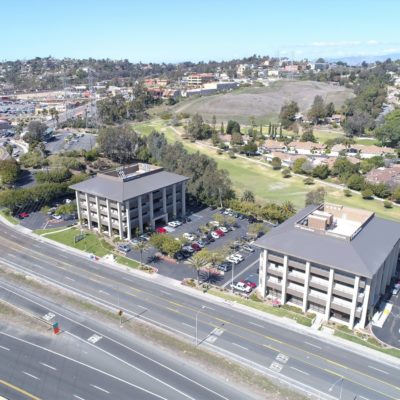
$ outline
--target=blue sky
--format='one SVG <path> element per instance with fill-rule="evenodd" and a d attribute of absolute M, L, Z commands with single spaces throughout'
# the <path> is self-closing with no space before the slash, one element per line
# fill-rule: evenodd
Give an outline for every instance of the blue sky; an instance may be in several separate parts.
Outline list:
<path fill-rule="evenodd" d="M 129 59 L 134 62 L 169 62 L 232 59 L 256 54 L 300 58 L 335 57 L 400 53 L 400 0 L 338 0 L 334 1 L 318 0 L 255 0 L 251 1 L 219 0 L 143 0 L 1 0 L 2 25 L 2 42 L 0 48 L 0 60 L 10 60 L 52 55 L 58 57 Z"/>

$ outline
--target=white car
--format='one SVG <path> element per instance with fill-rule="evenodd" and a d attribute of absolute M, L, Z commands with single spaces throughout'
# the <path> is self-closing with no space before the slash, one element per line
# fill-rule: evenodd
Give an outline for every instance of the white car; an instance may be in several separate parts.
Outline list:
<path fill-rule="evenodd" d="M 252 253 L 255 252 L 254 248 L 246 244 L 245 243 L 242 247 L 243 250 L 247 251 Z"/>
<path fill-rule="evenodd" d="M 239 253 L 235 253 L 233 256 L 233 257 L 238 259 L 239 261 L 243 261 L 244 259 L 244 257 Z"/>
<path fill-rule="evenodd" d="M 220 237 L 217 233 L 213 231 L 212 233 L 211 231 L 211 235 L 214 239 L 218 239 Z"/>
<path fill-rule="evenodd" d="M 393 289 L 392 291 L 392 295 L 397 295 L 399 293 L 400 289 L 400 284 L 398 283 L 396 284 L 395 284 Z"/>
<path fill-rule="evenodd" d="M 177 228 L 175 227 L 179 226 L 176 221 L 170 221 L 169 223 L 168 221 L 168 226 L 173 228 Z"/>
<path fill-rule="evenodd" d="M 228 261 L 234 264 L 239 264 L 240 261 L 236 258 L 235 258 L 232 256 L 228 256 L 227 258 L 226 256 L 226 261 Z"/>
<path fill-rule="evenodd" d="M 192 241 L 196 239 L 197 238 L 193 235 L 189 233 L 184 233 L 182 236 L 186 239 Z"/>
<path fill-rule="evenodd" d="M 189 253 L 193 253 L 194 251 L 194 250 L 191 246 L 187 245 L 188 246 L 184 246 L 183 245 L 182 250 Z"/>
<path fill-rule="evenodd" d="M 219 228 L 222 232 L 227 233 L 228 231 L 228 229 L 226 227 L 222 226 L 219 227 Z"/>
<path fill-rule="evenodd" d="M 229 286 L 235 290 L 245 293 L 250 293 L 252 290 L 251 286 L 250 286 L 243 282 L 235 282 Z"/>
<path fill-rule="evenodd" d="M 220 225 L 218 221 L 211 221 L 210 220 L 209 225 L 218 227 Z"/>

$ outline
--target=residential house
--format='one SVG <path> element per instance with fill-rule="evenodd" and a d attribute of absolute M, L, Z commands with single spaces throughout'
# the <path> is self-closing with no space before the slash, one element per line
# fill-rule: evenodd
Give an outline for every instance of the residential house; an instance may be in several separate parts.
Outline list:
<path fill-rule="evenodd" d="M 261 147 L 265 152 L 276 152 L 278 151 L 282 152 L 286 151 L 286 145 L 282 142 L 276 140 L 270 139 L 266 139 L 268 140 L 265 140 Z"/>
<path fill-rule="evenodd" d="M 385 167 L 380 167 L 372 170 L 366 174 L 365 180 L 372 184 L 377 184 L 381 183 L 385 184 L 391 188 L 396 188 L 394 187 L 400 186 L 400 164 L 395 164 L 387 168 Z"/>
<path fill-rule="evenodd" d="M 288 147 L 289 151 L 290 152 L 303 155 L 324 154 L 326 149 L 326 145 L 318 143 L 310 142 L 292 141 L 294 142 L 289 143 Z"/>
<path fill-rule="evenodd" d="M 384 157 L 388 155 L 392 155 L 395 156 L 396 154 L 396 150 L 392 148 L 385 147 L 381 147 L 374 145 L 364 146 L 366 145 L 352 145 L 350 149 L 351 150 L 352 149 L 356 150 L 359 154 L 360 158 L 371 158 L 376 156 L 380 156 Z"/>

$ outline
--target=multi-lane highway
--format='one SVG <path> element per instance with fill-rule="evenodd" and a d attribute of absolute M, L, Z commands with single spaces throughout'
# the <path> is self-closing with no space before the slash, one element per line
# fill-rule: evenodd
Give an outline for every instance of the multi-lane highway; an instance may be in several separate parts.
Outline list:
<path fill-rule="evenodd" d="M 337 344 L 334 340 L 329 341 L 315 333 L 296 330 L 283 323 L 277 323 L 266 316 L 262 317 L 252 312 L 246 312 L 230 304 L 225 304 L 201 293 L 193 295 L 172 285 L 165 280 L 152 277 L 146 278 L 122 272 L 118 269 L 91 261 L 87 258 L 24 235 L 7 226 L 0 225 L 0 262 L 16 270 L 27 272 L 97 301 L 105 306 L 117 308 L 119 303 L 126 313 L 169 330 L 190 339 L 194 342 L 196 337 L 196 318 L 198 329 L 197 335 L 200 345 L 237 360 L 277 380 L 290 381 L 309 392 L 318 391 L 319 395 L 355 399 L 400 399 L 400 383 L 399 362 L 379 355 L 360 354 L 360 350 Z"/>

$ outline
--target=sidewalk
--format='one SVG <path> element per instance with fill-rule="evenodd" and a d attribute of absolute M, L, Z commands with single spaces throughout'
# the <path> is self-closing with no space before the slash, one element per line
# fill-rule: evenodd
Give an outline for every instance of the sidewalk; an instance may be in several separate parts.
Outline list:
<path fill-rule="evenodd" d="M 226 300 L 208 293 L 206 293 L 191 287 L 182 285 L 180 281 L 154 273 L 150 274 L 145 272 L 121 265 L 117 263 L 101 259 L 93 262 L 115 270 L 115 271 L 124 272 L 155 283 L 165 288 L 174 289 L 212 304 L 218 303 L 229 310 L 233 309 L 245 315 L 251 315 L 256 318 L 275 325 L 279 327 L 283 326 L 292 331 L 321 340 L 327 343 L 342 347 L 356 354 L 361 354 L 372 359 L 387 363 L 391 366 L 395 365 L 400 367 L 400 359 L 344 339 L 337 337 L 325 330 L 318 330 L 301 325 L 292 320 L 263 312 L 234 301 Z M 0 214 L 0 221 L 6 225 L 41 242 L 45 242 L 62 249 L 63 251 L 73 253 L 89 262 L 90 258 L 90 254 L 84 252 L 35 234 L 30 230 L 19 225 L 14 225 L 7 221 Z"/>

